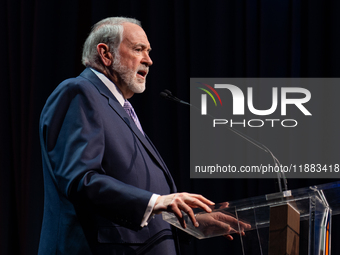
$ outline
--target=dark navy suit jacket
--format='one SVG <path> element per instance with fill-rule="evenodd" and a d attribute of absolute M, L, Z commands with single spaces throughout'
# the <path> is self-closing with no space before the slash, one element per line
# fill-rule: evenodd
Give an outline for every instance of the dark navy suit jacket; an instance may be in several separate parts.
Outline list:
<path fill-rule="evenodd" d="M 60 254 L 81 255 L 96 254 L 175 254 L 174 244 L 170 226 L 157 215 L 149 222 L 148 226 L 141 228 L 140 225 L 149 200 L 153 193 L 166 194 L 177 191 L 171 176 L 159 154 L 147 136 L 144 137 L 111 92 L 88 67 L 80 76 L 62 82 L 49 97 L 42 112 L 40 122 L 40 138 L 43 162 L 45 194 L 44 214 L 39 249 L 39 255 Z"/>

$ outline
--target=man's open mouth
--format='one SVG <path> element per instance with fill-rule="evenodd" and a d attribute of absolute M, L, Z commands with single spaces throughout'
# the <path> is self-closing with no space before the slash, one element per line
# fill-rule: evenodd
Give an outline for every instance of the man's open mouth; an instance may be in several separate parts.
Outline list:
<path fill-rule="evenodd" d="M 136 73 L 139 75 L 143 77 L 143 78 L 146 77 L 147 73 L 147 71 L 140 70 Z"/>

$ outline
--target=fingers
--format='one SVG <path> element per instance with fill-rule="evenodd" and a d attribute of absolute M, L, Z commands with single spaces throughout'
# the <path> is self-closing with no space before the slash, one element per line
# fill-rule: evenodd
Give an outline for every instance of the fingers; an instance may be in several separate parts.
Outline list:
<path fill-rule="evenodd" d="M 198 222 L 197 222 L 192 208 L 200 208 L 208 212 L 212 211 L 209 206 L 214 205 L 214 202 L 207 199 L 201 195 L 196 194 L 184 193 L 176 193 L 174 194 L 166 195 L 158 197 L 153 210 L 154 213 L 159 213 L 162 211 L 166 211 L 174 213 L 183 228 L 186 228 L 186 225 L 182 211 L 186 213 L 194 225 L 194 226 L 198 227 Z"/>
<path fill-rule="evenodd" d="M 240 226 L 244 229 L 250 229 L 251 227 L 251 225 L 243 222 L 241 220 L 240 222 Z"/>
<path fill-rule="evenodd" d="M 178 207 L 172 207 L 174 208 L 169 208 L 169 211 L 174 213 L 175 217 L 176 216 L 180 223 L 183 228 L 186 228 L 186 224 L 185 220 L 181 211 Z"/>
<path fill-rule="evenodd" d="M 229 207 L 229 202 L 225 202 L 217 204 L 218 205 L 214 208 L 217 209 L 223 209 Z"/>
<path fill-rule="evenodd" d="M 177 209 L 184 211 L 188 216 L 192 222 L 195 227 L 196 227 L 200 226 L 196 219 L 193 211 L 192 208 L 200 208 L 206 211 L 206 212 L 210 212 L 212 211 L 207 204 L 211 205 L 215 203 L 207 199 L 200 195 L 195 194 L 183 193 L 178 193 L 180 194 L 176 194 L 169 206 L 172 212 L 174 212 L 176 216 L 179 220 L 183 228 L 184 227 L 185 229 L 186 225 L 182 213 L 179 214 Z"/>
<path fill-rule="evenodd" d="M 228 240 L 232 241 L 233 240 L 233 236 L 229 235 L 224 235 L 224 238 L 225 236 Z M 243 232 L 242 231 L 241 236 L 245 236 L 245 233 Z"/>
<path fill-rule="evenodd" d="M 218 213 L 217 215 L 216 213 L 216 218 L 221 221 L 228 223 L 237 228 L 239 227 L 242 231 L 246 229 L 246 230 L 251 228 L 251 225 L 238 220 L 234 217 L 223 213 Z"/>
<path fill-rule="evenodd" d="M 197 194 L 182 193 L 192 198 L 194 198 L 200 201 L 205 204 L 210 205 L 214 205 L 215 203 L 210 200 L 209 200 L 201 195 Z"/>
<path fill-rule="evenodd" d="M 188 216 L 192 222 L 195 227 L 198 227 L 199 225 L 199 223 L 197 221 L 193 211 L 189 206 L 184 203 L 185 204 L 182 204 L 180 205 L 182 209 L 181 210 L 185 212 Z"/>
<path fill-rule="evenodd" d="M 214 203 L 200 195 L 192 194 L 187 194 L 182 197 L 183 201 L 187 204 L 192 208 L 200 208 L 210 213 L 212 211 L 210 207 L 207 205 L 214 205 Z"/>
<path fill-rule="evenodd" d="M 169 204 L 168 209 L 169 212 L 173 212 L 178 219 L 180 223 L 183 228 L 186 228 L 186 223 L 182 211 L 186 213 L 191 220 L 194 226 L 198 227 L 198 222 L 197 222 L 194 214 L 193 211 L 190 206 L 189 206 L 183 201 L 180 199 L 176 198 L 172 201 L 173 202 Z"/>
<path fill-rule="evenodd" d="M 225 236 L 228 240 L 232 241 L 233 239 L 234 238 L 230 235 L 224 235 L 224 238 Z"/>

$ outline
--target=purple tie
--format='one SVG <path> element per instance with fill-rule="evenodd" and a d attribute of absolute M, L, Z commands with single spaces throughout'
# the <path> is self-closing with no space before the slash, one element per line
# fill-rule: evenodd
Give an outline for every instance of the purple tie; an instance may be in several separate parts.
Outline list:
<path fill-rule="evenodd" d="M 144 133 L 138 118 L 132 106 L 128 100 L 125 100 L 123 107 L 124 109 L 127 113 L 132 119 L 136 125 L 143 135 L 144 135 Z"/>

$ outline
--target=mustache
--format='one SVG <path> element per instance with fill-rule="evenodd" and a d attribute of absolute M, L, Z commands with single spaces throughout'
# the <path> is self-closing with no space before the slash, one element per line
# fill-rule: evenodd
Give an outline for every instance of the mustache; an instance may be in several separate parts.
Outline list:
<path fill-rule="evenodd" d="M 149 67 L 143 66 L 139 66 L 137 69 L 137 71 L 144 71 L 148 73 L 149 71 Z"/>

